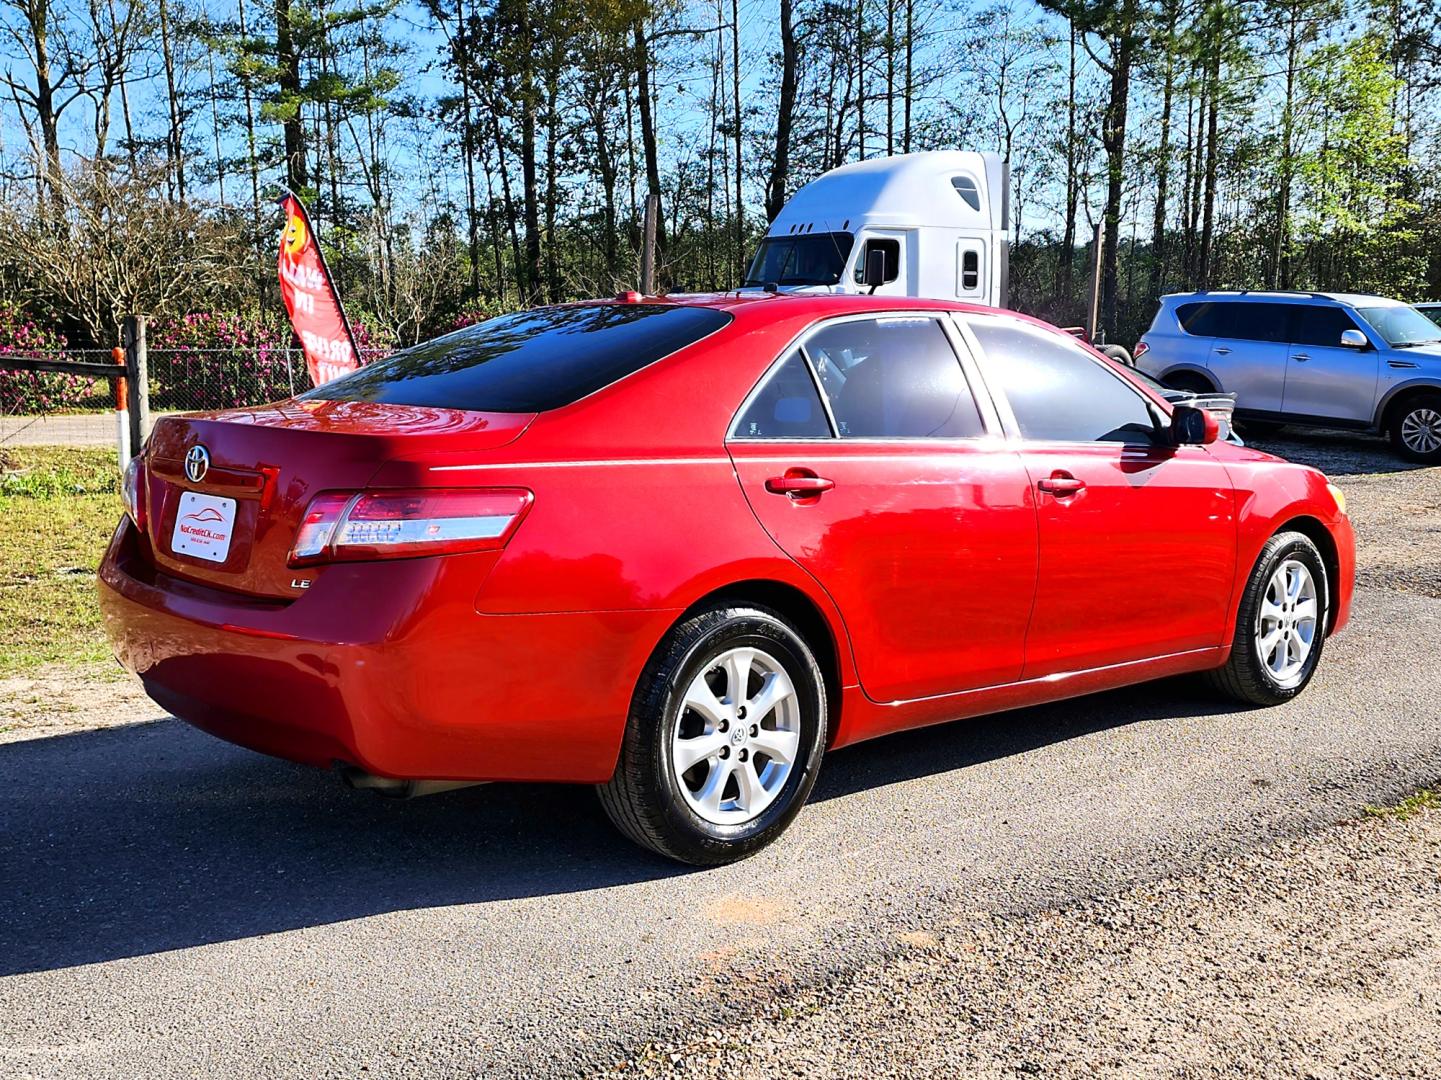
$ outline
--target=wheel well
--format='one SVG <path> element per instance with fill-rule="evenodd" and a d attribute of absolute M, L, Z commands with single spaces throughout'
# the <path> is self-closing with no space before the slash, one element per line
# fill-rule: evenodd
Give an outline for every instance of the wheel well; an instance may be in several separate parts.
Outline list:
<path fill-rule="evenodd" d="M 1175 389 L 1192 390 L 1199 389 L 1204 392 L 1215 392 L 1217 388 L 1216 384 L 1208 375 L 1193 369 L 1186 368 L 1171 371 L 1159 380 L 1164 384 Z"/>
<path fill-rule="evenodd" d="M 841 681 L 840 676 L 839 645 L 827 619 L 809 596 L 796 587 L 777 581 L 758 579 L 731 584 L 699 598 L 676 621 L 680 623 L 702 609 L 724 602 L 753 603 L 770 609 L 786 618 L 801 635 L 811 649 L 824 678 L 828 705 L 828 740 L 835 738 L 840 711 Z"/>
<path fill-rule="evenodd" d="M 1340 574 L 1339 559 L 1334 540 L 1325 525 L 1313 517 L 1304 516 L 1292 519 L 1281 526 L 1276 532 L 1295 531 L 1304 534 L 1315 544 L 1321 555 L 1328 579 L 1328 595 L 1333 593 Z M 1336 615 L 1336 606 L 1331 602 L 1328 614 L 1327 633 L 1331 631 Z"/>
<path fill-rule="evenodd" d="M 1379 428 L 1382 433 L 1389 433 L 1395 420 L 1404 407 L 1419 397 L 1426 396 L 1441 397 L 1441 387 L 1422 385 L 1408 388 L 1400 391 L 1385 405 Z"/>

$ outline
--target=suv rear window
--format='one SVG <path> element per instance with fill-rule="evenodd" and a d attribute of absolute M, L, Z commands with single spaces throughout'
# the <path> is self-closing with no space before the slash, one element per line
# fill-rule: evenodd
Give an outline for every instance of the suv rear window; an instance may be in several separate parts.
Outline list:
<path fill-rule="evenodd" d="M 729 324 L 733 316 L 710 308 L 647 303 L 550 307 L 498 317 L 408 348 L 299 396 L 309 399 L 350 400 L 495 412 L 539 412 L 567 405 L 699 340 Z"/>

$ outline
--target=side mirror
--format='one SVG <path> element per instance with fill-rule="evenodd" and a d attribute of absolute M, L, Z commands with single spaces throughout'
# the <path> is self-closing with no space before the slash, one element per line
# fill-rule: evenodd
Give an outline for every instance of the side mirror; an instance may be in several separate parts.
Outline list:
<path fill-rule="evenodd" d="M 1216 442 L 1219 436 L 1219 424 L 1206 410 L 1186 405 L 1176 405 L 1172 410 L 1170 429 L 1171 439 L 1174 445 L 1206 445 Z"/>
<path fill-rule="evenodd" d="M 874 293 L 877 287 L 885 283 L 886 279 L 886 253 L 881 247 L 874 247 L 867 250 L 864 272 L 864 284 L 870 288 L 870 292 Z"/>
<path fill-rule="evenodd" d="M 1343 330 L 1340 340 L 1340 346 L 1365 350 L 1369 346 L 1369 342 L 1364 333 L 1358 329 L 1352 328 Z"/>

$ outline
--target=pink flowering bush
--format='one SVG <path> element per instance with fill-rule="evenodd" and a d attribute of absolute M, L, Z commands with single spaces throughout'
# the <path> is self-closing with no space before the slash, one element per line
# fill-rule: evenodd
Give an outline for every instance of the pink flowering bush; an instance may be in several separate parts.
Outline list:
<path fill-rule="evenodd" d="M 194 312 L 181 317 L 154 320 L 147 331 L 151 409 L 198 410 L 240 407 L 281 400 L 309 389 L 311 385 L 301 350 L 294 348 L 289 324 L 282 320 L 265 321 L 252 316 L 221 312 Z M 363 361 L 387 353 L 389 345 L 359 320 L 353 324 Z"/>
<path fill-rule="evenodd" d="M 482 322 L 493 317 L 494 313 L 483 308 L 475 308 L 463 312 L 456 317 L 447 329 L 449 333 L 477 323 Z"/>
<path fill-rule="evenodd" d="M 64 336 L 37 323 L 20 308 L 0 303 L 0 414 L 27 414 L 74 410 L 90 407 L 104 407 L 109 404 L 108 381 L 70 374 L 23 371 L 4 368 L 4 358 L 10 356 L 49 359 L 66 359 Z"/>
<path fill-rule="evenodd" d="M 285 398 L 304 386 L 304 372 L 291 362 L 289 329 L 239 314 L 216 312 L 195 312 L 183 316 L 155 319 L 147 328 L 148 368 L 151 408 L 156 411 L 215 409 L 264 403 Z"/>

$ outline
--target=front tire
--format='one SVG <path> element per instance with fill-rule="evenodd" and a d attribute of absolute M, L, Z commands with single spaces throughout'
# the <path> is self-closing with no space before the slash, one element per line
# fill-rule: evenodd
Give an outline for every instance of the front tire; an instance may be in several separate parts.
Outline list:
<path fill-rule="evenodd" d="M 1441 464 L 1441 394 L 1421 394 L 1407 400 L 1396 412 L 1390 425 L 1390 435 L 1394 450 L 1404 459 L 1424 464 Z"/>
<path fill-rule="evenodd" d="M 636 843 L 669 858 L 694 865 L 716 865 L 744 858 L 777 839 L 799 812 L 815 782 L 826 742 L 827 712 L 824 681 L 814 656 L 801 635 L 779 614 L 758 606 L 730 603 L 704 610 L 673 627 L 644 671 L 636 689 L 616 771 L 611 780 L 598 789 L 603 808 L 619 830 Z"/>
<path fill-rule="evenodd" d="M 1325 565 L 1314 543 L 1303 533 L 1288 531 L 1273 536 L 1262 549 L 1242 597 L 1231 653 L 1226 666 L 1208 674 L 1213 687 L 1223 694 L 1245 704 L 1268 706 L 1284 703 L 1299 695 L 1312 678 L 1324 647 L 1330 597 Z"/>

